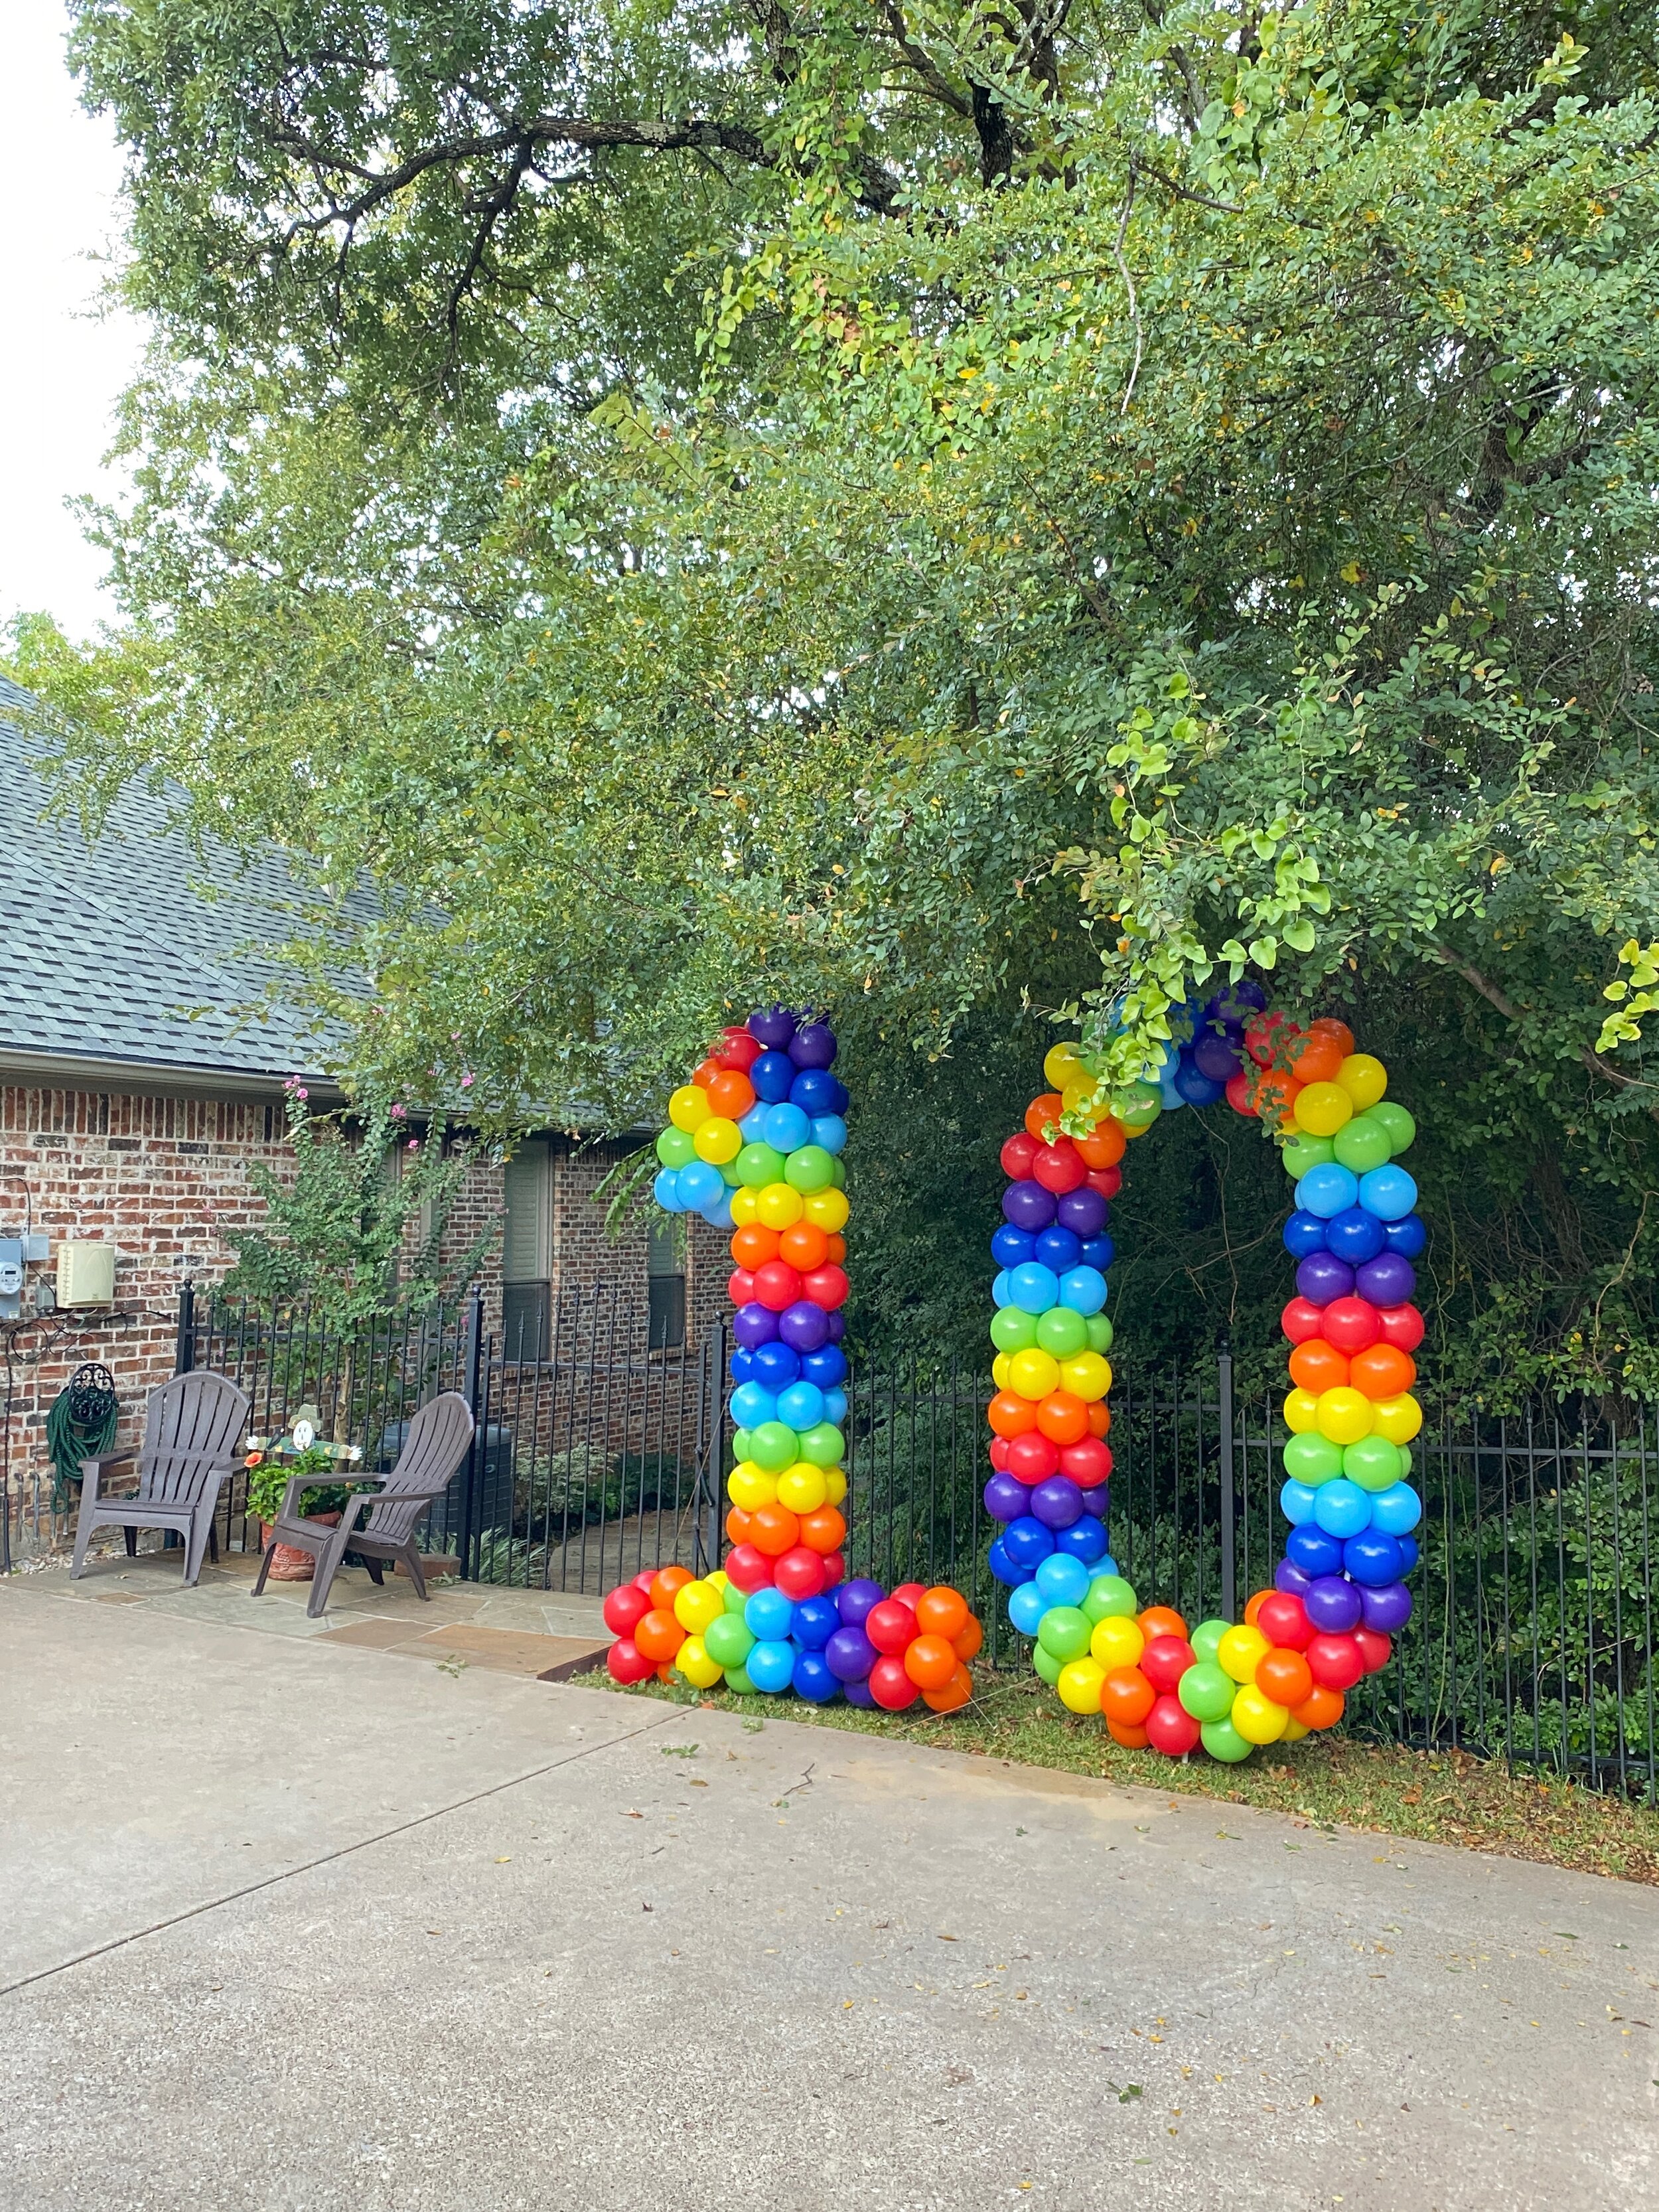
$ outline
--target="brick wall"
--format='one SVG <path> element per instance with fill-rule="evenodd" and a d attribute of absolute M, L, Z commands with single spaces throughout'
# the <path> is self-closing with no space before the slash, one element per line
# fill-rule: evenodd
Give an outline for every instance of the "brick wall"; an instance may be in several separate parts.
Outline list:
<path fill-rule="evenodd" d="M 582 1147 L 556 1140 L 551 1155 L 553 1294 L 586 1285 L 617 1284 L 636 1297 L 641 1314 L 646 1305 L 647 1273 L 647 1245 L 651 1206 L 635 1205 L 619 1236 L 606 1233 L 605 1215 L 611 1192 L 597 1197 L 599 1186 L 615 1167 L 622 1152 L 615 1146 Z M 687 1342 L 695 1345 L 714 1317 L 726 1306 L 726 1285 L 732 1266 L 728 1248 L 729 1232 L 716 1231 L 696 1216 L 681 1217 L 686 1285 Z"/>

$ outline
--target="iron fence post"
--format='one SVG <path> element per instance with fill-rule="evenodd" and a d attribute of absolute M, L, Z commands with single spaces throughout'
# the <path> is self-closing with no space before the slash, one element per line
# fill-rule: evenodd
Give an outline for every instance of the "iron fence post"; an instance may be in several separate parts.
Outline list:
<path fill-rule="evenodd" d="M 1236 1618 L 1237 1590 L 1235 1464 L 1235 1421 L 1233 1385 L 1233 1363 L 1229 1343 L 1224 1339 L 1217 1357 L 1219 1464 L 1220 1606 L 1222 1618 L 1231 1621 Z"/>
<path fill-rule="evenodd" d="M 473 1433 L 468 1453 L 460 1522 L 459 1567 L 461 1579 L 470 1578 L 472 1565 L 475 1504 L 483 1455 L 479 1421 L 483 1349 L 483 1304 L 482 1291 L 475 1288 L 469 1301 L 464 1353 L 465 1373 L 465 1394 L 473 1417 Z"/>
<path fill-rule="evenodd" d="M 195 1363 L 195 1296 L 193 1282 L 186 1276 L 179 1289 L 175 1346 L 175 1376 L 192 1371 Z"/>

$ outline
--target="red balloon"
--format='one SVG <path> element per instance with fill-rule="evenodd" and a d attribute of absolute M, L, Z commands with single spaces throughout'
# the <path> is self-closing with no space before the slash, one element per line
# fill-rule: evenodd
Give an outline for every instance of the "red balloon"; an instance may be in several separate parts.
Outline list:
<path fill-rule="evenodd" d="M 914 1611 L 917 1601 L 925 1595 L 928 1586 L 915 1580 L 899 1584 L 888 1595 L 891 1600 L 908 1606 Z"/>
<path fill-rule="evenodd" d="M 639 1620 L 650 1607 L 649 1595 L 632 1583 L 618 1586 L 607 1595 L 603 1607 L 603 1616 L 605 1625 L 617 1637 L 628 1638 Z"/>
<path fill-rule="evenodd" d="M 632 1578 L 632 1586 L 646 1593 L 648 1598 L 658 1570 L 654 1568 L 646 1568 Z"/>
<path fill-rule="evenodd" d="M 888 1711 L 902 1711 L 915 1701 L 921 1693 L 916 1685 L 911 1680 L 901 1656 L 890 1654 L 878 1659 L 868 1677 L 871 1693 L 877 1705 Z"/>
<path fill-rule="evenodd" d="M 804 1545 L 797 1545 L 779 1556 L 775 1564 L 775 1584 L 788 1597 L 795 1601 L 818 1595 L 826 1585 L 823 1555 Z"/>
<path fill-rule="evenodd" d="M 1123 1176 L 1121 1166 L 1115 1164 L 1105 1168 L 1090 1170 L 1086 1178 L 1087 1187 L 1094 1189 L 1109 1203 L 1121 1190 Z"/>
<path fill-rule="evenodd" d="M 1039 1140 L 1023 1129 L 1005 1141 L 1000 1152 L 1000 1164 L 1006 1175 L 1015 1181 L 1030 1179 L 1030 1164 L 1040 1148 Z"/>
<path fill-rule="evenodd" d="M 1091 1434 L 1059 1449 L 1059 1469 L 1084 1489 L 1097 1486 L 1109 1479 L 1113 1464 L 1112 1452 L 1101 1438 Z"/>
<path fill-rule="evenodd" d="M 1365 1350 L 1378 1340 L 1381 1330 L 1378 1310 L 1364 1297 L 1352 1296 L 1337 1298 L 1323 1309 L 1324 1335 L 1328 1342 L 1349 1355 Z"/>
<path fill-rule="evenodd" d="M 1139 1668 L 1160 1696 L 1174 1694 L 1182 1674 L 1197 1662 L 1195 1652 L 1186 1638 L 1171 1634 L 1164 1634 L 1152 1637 L 1146 1644 L 1139 1662 Z"/>
<path fill-rule="evenodd" d="M 752 1544 L 744 1543 L 735 1546 L 724 1560 L 724 1569 L 732 1583 L 745 1594 L 751 1594 L 757 1589 L 771 1585 L 774 1580 L 774 1561 Z"/>
<path fill-rule="evenodd" d="M 606 1667 L 613 1680 L 624 1686 L 644 1680 L 656 1672 L 656 1663 L 641 1654 L 629 1638 L 621 1638 L 611 1646 L 606 1655 Z"/>
<path fill-rule="evenodd" d="M 1201 1734 L 1200 1723 L 1185 1711 L 1176 1694 L 1163 1694 L 1157 1699 L 1143 1724 L 1148 1745 L 1170 1758 L 1185 1756 L 1198 1746 Z"/>
<path fill-rule="evenodd" d="M 1251 1095 L 1254 1086 L 1252 1077 L 1241 1068 L 1228 1079 L 1225 1087 L 1226 1100 L 1235 1111 L 1248 1117 L 1257 1117 L 1257 1109 L 1251 1102 Z"/>
<path fill-rule="evenodd" d="M 872 1607 L 864 1623 L 865 1633 L 880 1653 L 900 1656 L 920 1632 L 913 1608 L 895 1597 L 890 1597 Z"/>
<path fill-rule="evenodd" d="M 846 1565 L 843 1551 L 837 1549 L 820 1556 L 824 1577 L 823 1589 L 829 1591 L 846 1578 Z"/>
<path fill-rule="evenodd" d="M 1425 1322 L 1420 1311 L 1412 1304 L 1404 1304 L 1379 1310 L 1378 1316 L 1381 1335 L 1383 1341 L 1407 1353 L 1414 1352 L 1424 1339 Z"/>
<path fill-rule="evenodd" d="M 830 1261 L 800 1277 L 800 1292 L 804 1298 L 826 1310 L 835 1310 L 845 1303 L 850 1290 L 849 1277 L 839 1264 Z"/>
<path fill-rule="evenodd" d="M 1245 1024 L 1243 1037 L 1246 1049 L 1258 1066 L 1265 1068 L 1273 1065 L 1276 1056 L 1287 1060 L 1302 1034 L 1292 1018 L 1280 1011 L 1255 1013 Z"/>
<path fill-rule="evenodd" d="M 728 1279 L 727 1291 L 732 1304 L 739 1307 L 753 1302 L 755 1296 L 755 1278 L 753 1270 L 740 1267 L 734 1269 Z"/>
<path fill-rule="evenodd" d="M 1388 1634 L 1362 1626 L 1352 1632 L 1352 1638 L 1359 1649 L 1364 1672 L 1369 1674 L 1379 1672 L 1389 1664 L 1392 1649 L 1392 1639 Z"/>
<path fill-rule="evenodd" d="M 1305 1652 L 1316 1632 L 1308 1619 L 1303 1600 L 1293 1594 L 1274 1591 L 1263 1598 L 1255 1624 L 1267 1638 L 1270 1647 Z"/>
<path fill-rule="evenodd" d="M 1009 1462 L 1010 1440 L 1001 1436 L 994 1436 L 989 1445 L 988 1454 L 991 1465 L 998 1472 L 1008 1472 Z"/>
<path fill-rule="evenodd" d="M 1322 1687 L 1344 1692 L 1360 1679 L 1365 1668 L 1361 1651 L 1353 1634 L 1320 1633 L 1314 1636 L 1306 1648 L 1305 1656 L 1315 1682 Z"/>
<path fill-rule="evenodd" d="M 1025 1483 L 1034 1485 L 1048 1479 L 1059 1471 L 1061 1460 L 1060 1449 L 1048 1437 L 1036 1430 L 1008 1440 L 1006 1446 L 1006 1470 Z"/>
<path fill-rule="evenodd" d="M 798 1271 L 784 1261 L 775 1260 L 766 1263 L 754 1273 L 751 1298 L 774 1312 L 781 1313 L 801 1297 L 801 1278 Z"/>
<path fill-rule="evenodd" d="M 1284 1307 L 1281 1316 L 1281 1326 L 1284 1335 L 1292 1343 L 1298 1345 L 1322 1334 L 1326 1311 L 1299 1295 L 1292 1299 Z"/>
<path fill-rule="evenodd" d="M 762 1050 L 759 1042 L 744 1028 L 728 1027 L 722 1031 L 720 1040 L 709 1055 L 724 1067 L 738 1069 L 746 1073 Z"/>
<path fill-rule="evenodd" d="M 1089 1171 L 1068 1136 L 1061 1135 L 1054 1143 L 1040 1147 L 1034 1156 L 1030 1170 L 1030 1177 L 1055 1194 L 1064 1194 L 1082 1187 Z"/>

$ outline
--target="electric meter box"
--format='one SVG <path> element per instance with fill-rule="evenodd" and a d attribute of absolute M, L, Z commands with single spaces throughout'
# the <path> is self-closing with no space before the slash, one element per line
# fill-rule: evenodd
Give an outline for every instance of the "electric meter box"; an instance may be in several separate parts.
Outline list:
<path fill-rule="evenodd" d="M 113 1244 L 88 1242 L 62 1242 L 58 1248 L 57 1302 L 60 1308 L 105 1305 L 113 1303 L 116 1251 Z"/>

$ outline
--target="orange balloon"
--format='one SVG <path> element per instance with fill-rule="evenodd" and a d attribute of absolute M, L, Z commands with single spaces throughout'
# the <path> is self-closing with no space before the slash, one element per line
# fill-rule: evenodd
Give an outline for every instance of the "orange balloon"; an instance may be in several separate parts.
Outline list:
<path fill-rule="evenodd" d="M 1311 1730 L 1322 1730 L 1333 1727 L 1342 1718 L 1346 1699 L 1341 1692 L 1316 1685 L 1309 1697 L 1299 1705 L 1292 1709 L 1292 1717 Z"/>
<path fill-rule="evenodd" d="M 1101 1710 L 1108 1721 L 1137 1729 L 1151 1711 L 1157 1696 L 1151 1682 L 1138 1667 L 1120 1667 L 1107 1672 L 1101 1691 Z"/>
<path fill-rule="evenodd" d="M 672 1661 L 688 1634 L 670 1610 L 654 1607 L 642 1617 L 634 1629 L 634 1641 L 641 1656 L 658 1664 Z"/>
<path fill-rule="evenodd" d="M 1012 1438 L 1036 1429 L 1037 1423 L 1037 1408 L 1032 1402 L 1012 1392 L 1001 1391 L 994 1397 L 988 1408 L 988 1419 L 993 1431 L 1005 1438 Z"/>
<path fill-rule="evenodd" d="M 1115 1165 L 1122 1158 L 1127 1149 L 1127 1135 L 1121 1124 L 1111 1115 L 1103 1118 L 1086 1136 L 1072 1139 L 1076 1150 L 1090 1170 L 1102 1170 Z"/>
<path fill-rule="evenodd" d="M 922 1632 L 953 1641 L 965 1628 L 970 1617 L 967 1601 L 958 1591 L 948 1586 L 935 1586 L 927 1590 L 915 1605 L 918 1626 Z"/>
<path fill-rule="evenodd" d="M 1281 1121 L 1288 1116 L 1303 1085 L 1296 1077 L 1279 1069 L 1261 1070 L 1257 1076 L 1251 1094 L 1254 1109 L 1259 1116 L 1270 1122 Z"/>
<path fill-rule="evenodd" d="M 740 1070 L 726 1069 L 715 1073 L 706 1086 L 714 1115 L 738 1121 L 750 1111 L 756 1102 L 756 1094 L 748 1075 Z"/>
<path fill-rule="evenodd" d="M 1150 1741 L 1147 1732 L 1144 1725 L 1131 1725 L 1108 1717 L 1106 1726 L 1114 1741 L 1124 1747 L 1135 1748 L 1146 1748 Z"/>
<path fill-rule="evenodd" d="M 803 1219 L 782 1231 L 779 1238 L 778 1256 L 804 1273 L 823 1265 L 828 1257 L 829 1237 L 823 1230 L 810 1221 Z"/>
<path fill-rule="evenodd" d="M 1322 1016 L 1309 1024 L 1310 1035 L 1324 1035 L 1334 1040 L 1345 1058 L 1353 1054 L 1355 1048 L 1354 1035 L 1349 1026 L 1337 1018 Z"/>
<path fill-rule="evenodd" d="M 707 1092 L 710 1091 L 714 1081 L 727 1072 L 711 1055 L 700 1064 L 690 1079 L 691 1083 Z"/>
<path fill-rule="evenodd" d="M 737 1265 L 752 1271 L 778 1257 L 781 1240 L 778 1232 L 757 1223 L 737 1228 L 730 1240 L 731 1256 Z"/>
<path fill-rule="evenodd" d="M 1047 1142 L 1046 1132 L 1050 1126 L 1057 1124 L 1064 1109 L 1062 1098 L 1058 1092 L 1048 1092 L 1035 1099 L 1025 1112 L 1024 1123 L 1028 1133 L 1040 1142 Z"/>
<path fill-rule="evenodd" d="M 1349 1379 L 1352 1386 L 1373 1400 L 1387 1399 L 1410 1389 L 1416 1378 L 1416 1364 L 1410 1354 L 1390 1344 L 1378 1343 L 1355 1355 L 1350 1364 Z"/>
<path fill-rule="evenodd" d="M 793 1512 L 775 1502 L 757 1507 L 750 1516 L 750 1531 L 749 1540 L 765 1555 L 775 1558 L 793 1548 L 799 1540 L 799 1521 Z"/>
<path fill-rule="evenodd" d="M 970 1614 L 964 1628 L 951 1640 L 959 1659 L 964 1662 L 969 1661 L 976 1656 L 983 1644 L 983 1631 L 978 1618 Z"/>
<path fill-rule="evenodd" d="M 1259 1612 L 1267 1597 L 1274 1594 L 1273 1589 L 1264 1589 L 1255 1593 L 1247 1602 L 1243 1616 L 1245 1626 L 1255 1626 Z"/>
<path fill-rule="evenodd" d="M 1143 1610 L 1137 1618 L 1139 1626 L 1148 1643 L 1158 1636 L 1175 1636 L 1184 1640 L 1188 1633 L 1187 1623 L 1178 1612 L 1171 1607 L 1155 1606 Z"/>
<path fill-rule="evenodd" d="M 1255 1677 L 1256 1688 L 1274 1703 L 1292 1710 L 1299 1708 L 1311 1697 L 1315 1686 L 1310 1669 L 1302 1653 L 1285 1648 L 1273 1648 L 1258 1662 Z"/>
<path fill-rule="evenodd" d="M 971 1676 L 966 1666 L 959 1663 L 948 1683 L 940 1689 L 923 1690 L 923 1702 L 935 1712 L 946 1713 L 957 1710 L 970 1701 L 972 1692 Z"/>
<path fill-rule="evenodd" d="M 1085 1401 L 1066 1390 L 1055 1390 L 1040 1402 L 1036 1408 L 1036 1425 L 1041 1432 L 1058 1445 L 1075 1443 L 1089 1432 L 1088 1407 Z"/>
<path fill-rule="evenodd" d="M 1089 1433 L 1103 1439 L 1110 1432 L 1111 1415 L 1105 1401 L 1099 1400 L 1089 1402 L 1087 1408 Z"/>
<path fill-rule="evenodd" d="M 843 1516 L 836 1506 L 825 1504 L 799 1517 L 799 1542 L 814 1552 L 825 1555 L 840 1548 L 847 1533 L 847 1523 Z"/>
<path fill-rule="evenodd" d="M 659 1570 L 653 1577 L 649 1593 L 653 1607 L 672 1612 L 674 1598 L 679 1589 L 694 1579 L 690 1571 L 683 1565 L 672 1565 Z"/>
<path fill-rule="evenodd" d="M 1321 1338 L 1313 1338 L 1294 1347 L 1287 1364 L 1293 1382 L 1316 1396 L 1327 1390 L 1348 1384 L 1350 1377 L 1350 1362 L 1347 1357 Z"/>
<path fill-rule="evenodd" d="M 1334 1081 L 1346 1051 L 1352 1050 L 1352 1040 L 1345 1048 L 1340 1041 L 1316 1025 L 1308 1034 L 1291 1043 L 1287 1056 L 1292 1074 L 1303 1084 L 1316 1081 Z"/>
<path fill-rule="evenodd" d="M 829 1261 L 837 1264 L 844 1263 L 847 1255 L 847 1241 L 843 1234 L 837 1232 L 829 1235 L 826 1241 L 827 1248 L 826 1256 Z"/>
<path fill-rule="evenodd" d="M 734 1546 L 751 1541 L 751 1516 L 749 1511 L 734 1505 L 729 1509 L 725 1523 L 727 1538 Z"/>
<path fill-rule="evenodd" d="M 959 1662 L 957 1655 L 948 1639 L 942 1636 L 925 1633 L 915 1638 L 907 1648 L 902 1656 L 906 1673 L 917 1687 L 925 1690 L 941 1690 L 951 1679 Z"/>

